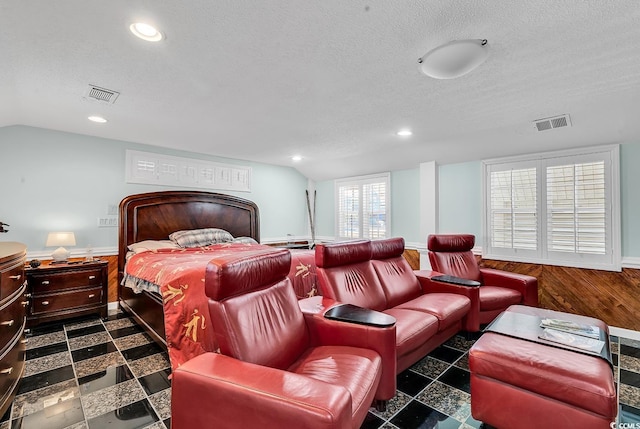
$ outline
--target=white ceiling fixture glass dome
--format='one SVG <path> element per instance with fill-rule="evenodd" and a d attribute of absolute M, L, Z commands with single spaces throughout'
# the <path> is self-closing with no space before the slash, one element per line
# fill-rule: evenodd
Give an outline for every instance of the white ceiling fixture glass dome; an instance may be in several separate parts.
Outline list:
<path fill-rule="evenodd" d="M 465 40 L 454 40 L 433 49 L 417 60 L 422 72 L 426 75 L 438 79 L 453 79 L 464 75 L 472 71 L 485 61 L 489 54 L 489 47 L 486 39 L 469 39 Z"/>

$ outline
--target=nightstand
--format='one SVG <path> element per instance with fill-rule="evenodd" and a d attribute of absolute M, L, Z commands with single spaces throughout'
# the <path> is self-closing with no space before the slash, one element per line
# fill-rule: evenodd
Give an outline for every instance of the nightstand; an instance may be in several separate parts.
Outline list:
<path fill-rule="evenodd" d="M 107 314 L 108 261 L 97 261 L 87 262 L 43 265 L 37 268 L 26 268 L 25 272 L 30 296 L 30 303 L 27 315 L 27 326 L 31 327 L 41 323 L 96 313 L 105 318 Z"/>

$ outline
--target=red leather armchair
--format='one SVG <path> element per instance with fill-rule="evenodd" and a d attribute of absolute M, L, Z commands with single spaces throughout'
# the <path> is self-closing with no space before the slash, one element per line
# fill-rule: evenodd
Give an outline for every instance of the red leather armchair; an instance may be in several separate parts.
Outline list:
<path fill-rule="evenodd" d="M 458 290 L 463 289 L 465 294 L 471 299 L 471 309 L 465 323 L 464 329 L 470 332 L 480 331 L 480 324 L 488 324 L 499 314 L 511 305 L 520 304 L 537 307 L 538 303 L 538 285 L 535 277 L 486 268 L 480 268 L 471 250 L 474 246 L 476 236 L 469 234 L 437 234 L 428 236 L 427 246 L 429 259 L 433 270 L 440 273 L 475 281 L 480 283 L 480 287 L 455 286 Z M 428 289 L 436 291 L 449 291 L 452 285 L 431 281 Z"/>
<path fill-rule="evenodd" d="M 172 386 L 172 428 L 187 429 L 201 427 L 230 428 L 257 427 L 262 428 L 359 428 L 374 400 L 388 400 L 395 394 L 395 327 L 377 328 L 328 320 L 319 315 L 303 315 L 287 274 L 290 268 L 290 253 L 286 250 L 261 249 L 248 256 L 228 255 L 215 258 L 207 267 L 205 289 L 209 299 L 209 309 L 221 353 L 206 353 L 187 362 L 174 371 Z M 387 361 L 391 367 L 384 371 Z"/>

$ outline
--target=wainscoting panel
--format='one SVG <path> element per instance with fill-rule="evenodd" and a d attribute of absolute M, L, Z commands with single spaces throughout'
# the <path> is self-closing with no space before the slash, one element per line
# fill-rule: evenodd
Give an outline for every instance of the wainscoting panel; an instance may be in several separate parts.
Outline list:
<path fill-rule="evenodd" d="M 614 272 L 567 267 L 488 260 L 481 260 L 481 266 L 530 275 L 538 278 L 540 307 L 565 312 L 590 316 L 600 319 L 609 325 L 634 330 L 640 330 L 640 281 L 640 269 L 625 269 L 621 272 Z"/>
<path fill-rule="evenodd" d="M 100 259 L 108 261 L 108 302 L 118 302 L 118 277 L 117 273 L 118 255 L 110 255 L 108 256 L 100 256 Z"/>
<path fill-rule="evenodd" d="M 415 270 L 419 270 L 420 268 L 420 254 L 418 250 L 410 249 L 405 249 L 403 256 L 407 261 L 411 267 L 411 268 Z"/>

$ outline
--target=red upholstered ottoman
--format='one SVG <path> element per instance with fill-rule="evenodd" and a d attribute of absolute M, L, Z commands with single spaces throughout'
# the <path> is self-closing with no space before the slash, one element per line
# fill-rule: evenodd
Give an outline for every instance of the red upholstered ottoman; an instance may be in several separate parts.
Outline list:
<path fill-rule="evenodd" d="M 531 338 L 531 332 L 537 324 L 513 323 L 512 336 L 486 331 L 469 351 L 469 363 L 471 374 L 471 410 L 474 418 L 500 429 L 580 428 L 584 429 L 609 428 L 617 413 L 617 400 L 611 363 L 604 358 L 536 342 L 518 337 Z M 599 327 L 608 341 L 608 327 L 602 321 L 587 317 L 519 305 L 509 307 L 506 312 L 511 312 L 505 320 L 510 321 L 525 320 L 531 317 L 561 319 Z M 602 353 L 604 357 L 610 356 L 607 341 Z"/>

